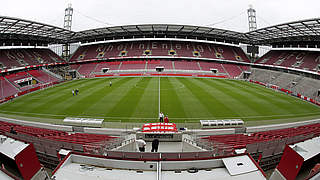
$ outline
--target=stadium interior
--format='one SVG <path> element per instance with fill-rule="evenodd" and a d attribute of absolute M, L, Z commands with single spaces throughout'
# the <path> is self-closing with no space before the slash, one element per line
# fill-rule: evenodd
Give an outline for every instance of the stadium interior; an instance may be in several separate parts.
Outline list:
<path fill-rule="evenodd" d="M 0 120 L 0 150 L 1 158 L 0 179 L 33 179 L 37 180 L 52 179 L 98 179 L 103 176 L 107 179 L 120 179 L 124 176 L 134 179 L 196 179 L 195 175 L 200 179 L 268 179 L 272 180 L 285 179 L 318 179 L 320 175 L 319 161 L 320 147 L 319 143 L 320 129 L 320 119 L 312 118 L 284 123 L 274 120 L 251 126 L 240 119 L 215 119 L 198 121 L 192 124 L 169 122 L 165 123 L 153 121 L 149 123 L 129 122 L 120 122 L 122 128 L 113 128 L 108 126 L 108 119 L 80 117 L 58 117 L 65 122 L 58 123 L 39 117 L 30 117 L 26 120 L 20 116 L 5 116 L 6 112 L 1 107 L 7 104 L 14 103 L 26 96 L 59 86 L 68 86 L 66 82 L 87 79 L 133 77 L 172 77 L 222 79 L 231 79 L 245 82 L 270 89 L 278 93 L 293 97 L 316 107 L 320 107 L 320 53 L 319 49 L 320 19 L 311 19 L 276 25 L 243 33 L 208 27 L 162 24 L 134 25 L 109 27 L 77 32 L 62 28 L 23 19 L 0 16 L 0 32 L 1 36 L 0 59 L 1 76 L 0 81 L 1 92 Z M 136 141 L 143 138 L 146 142 L 146 152 L 139 152 Z M 153 139 L 160 139 L 159 152 L 151 152 Z M 269 46 L 271 50 L 260 56 L 258 51 L 258 46 Z M 53 44 L 61 46 L 62 54 L 48 47 Z M 72 45 L 77 47 L 73 52 L 69 51 Z"/>

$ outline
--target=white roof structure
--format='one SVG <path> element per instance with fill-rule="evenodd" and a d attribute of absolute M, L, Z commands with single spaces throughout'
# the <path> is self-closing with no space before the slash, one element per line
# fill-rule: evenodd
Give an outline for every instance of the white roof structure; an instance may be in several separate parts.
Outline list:
<path fill-rule="evenodd" d="M 28 146 L 30 144 L 25 144 L 24 142 L 18 141 L 11 138 L 5 137 L 7 136 L 0 135 L 0 152 L 14 160 L 15 156 L 18 154 Z"/>
<path fill-rule="evenodd" d="M 190 180 L 211 180 L 216 179 L 231 180 L 235 179 L 240 180 L 246 180 L 250 179 L 261 180 L 265 180 L 266 178 L 253 161 L 247 155 L 231 156 L 233 157 L 203 160 L 181 161 L 141 161 L 121 160 L 109 159 L 101 157 L 102 158 L 76 153 L 70 153 L 52 174 L 56 180 L 64 180 L 68 179 L 87 180 L 100 179 L 109 180 L 122 179 L 139 180 L 143 179 L 152 180 L 175 180 L 179 179 Z"/>
<path fill-rule="evenodd" d="M 315 137 L 315 138 L 301 142 L 291 145 L 290 146 L 291 148 L 297 152 L 300 156 L 304 158 L 304 161 L 306 161 L 311 158 L 319 154 L 320 152 L 320 137 Z"/>

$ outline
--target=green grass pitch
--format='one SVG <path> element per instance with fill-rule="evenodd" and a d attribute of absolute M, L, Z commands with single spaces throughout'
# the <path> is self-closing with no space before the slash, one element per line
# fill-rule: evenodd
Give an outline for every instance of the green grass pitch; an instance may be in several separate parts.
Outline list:
<path fill-rule="evenodd" d="M 298 99 L 257 85 L 242 81 L 233 80 L 202 78 L 158 77 L 122 77 L 118 78 L 83 79 L 64 83 L 57 86 L 26 95 L 4 104 L 0 106 L 0 112 L 8 114 L 56 119 L 63 119 L 66 117 L 80 117 L 103 118 L 107 121 L 124 122 L 152 122 L 157 121 L 159 110 L 168 115 L 170 121 L 179 123 L 184 122 L 198 122 L 202 119 L 232 119 L 239 118 L 247 121 L 283 119 L 316 116 L 320 115 L 319 107 Z M 80 92 L 78 96 L 72 96 L 72 89 L 78 88 Z M 112 87 L 108 86 L 111 79 Z"/>

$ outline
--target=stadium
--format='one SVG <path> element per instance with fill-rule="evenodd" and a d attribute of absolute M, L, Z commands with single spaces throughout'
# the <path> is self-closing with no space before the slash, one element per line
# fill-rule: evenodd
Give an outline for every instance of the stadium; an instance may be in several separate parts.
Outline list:
<path fill-rule="evenodd" d="M 77 31 L 71 30 L 74 9 L 69 5 L 65 10 L 63 27 L 16 17 L 0 16 L 0 67 L 1 71 L 0 84 L 1 89 L 0 112 L 0 175 L 1 179 L 31 179 L 35 180 L 54 179 L 123 179 L 127 177 L 134 179 L 144 178 L 161 180 L 186 179 L 318 179 L 320 167 L 319 155 L 320 151 L 320 50 L 320 18 L 313 18 L 257 28 L 256 11 L 251 7 L 246 11 L 249 23 L 249 31 L 242 32 L 207 26 L 172 24 L 142 24 L 109 26 Z"/>

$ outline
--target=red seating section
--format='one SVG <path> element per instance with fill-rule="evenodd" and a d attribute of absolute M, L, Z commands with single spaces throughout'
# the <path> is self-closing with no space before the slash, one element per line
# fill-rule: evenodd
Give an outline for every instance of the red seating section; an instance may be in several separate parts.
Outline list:
<path fill-rule="evenodd" d="M 154 69 L 159 66 L 163 66 L 166 69 L 173 69 L 172 62 L 173 61 L 163 60 L 149 60 L 148 63 L 147 69 Z"/>
<path fill-rule="evenodd" d="M 147 57 L 164 56 L 172 56 L 169 53 L 170 50 L 174 50 L 176 54 L 174 56 L 177 57 L 190 57 L 195 58 L 199 57 L 204 58 L 219 59 L 224 60 L 237 61 L 250 62 L 246 55 L 244 53 L 241 48 L 233 46 L 222 45 L 216 44 L 188 42 L 170 41 L 138 41 L 134 42 L 124 42 L 110 43 L 90 45 L 80 47 L 73 55 L 70 61 L 78 61 L 94 59 L 101 58 L 117 58 L 121 57 L 121 52 L 125 50 L 126 54 L 124 57 L 139 57 L 146 56 L 145 51 L 150 49 L 151 53 Z M 199 52 L 197 56 L 193 53 L 196 51 Z M 219 54 L 219 57 L 216 55 Z"/>
<path fill-rule="evenodd" d="M 286 67 L 301 69 L 312 71 L 317 71 L 317 68 L 320 63 L 320 52 L 316 51 L 291 50 L 271 50 L 266 54 L 259 59 L 256 63 L 262 64 L 273 65 L 281 66 Z"/>
<path fill-rule="evenodd" d="M 308 137 L 306 136 L 313 135 L 310 137 L 315 137 L 320 135 L 320 123 L 316 124 L 301 126 L 294 128 L 289 128 L 277 130 L 273 130 L 260 132 L 249 134 L 243 134 L 221 135 L 211 136 L 204 138 L 202 138 L 210 142 L 215 142 L 228 145 L 236 149 L 243 148 L 245 148 L 247 144 L 250 144 L 260 142 L 264 142 L 276 140 L 280 140 L 285 138 L 289 138 L 299 136 L 303 136 Z M 295 143 L 294 141 L 291 143 Z"/>
<path fill-rule="evenodd" d="M 22 67 L 30 65 L 34 65 L 45 64 L 63 62 L 65 61 L 61 58 L 59 56 L 49 49 L 28 48 L 20 48 L 18 49 L 1 49 L 0 52 L 0 61 L 3 65 L 3 69 L 10 69 L 16 67 Z"/>
<path fill-rule="evenodd" d="M 18 80 L 31 77 L 27 72 L 17 72 L 19 73 L 10 74 L 5 76 L 8 80 L 18 88 L 20 88 L 20 86 L 16 83 L 14 82 L 17 80 Z M 32 87 L 27 87 L 30 88 Z"/>
<path fill-rule="evenodd" d="M 65 142 L 86 145 L 99 142 L 111 140 L 111 139 L 116 138 L 106 135 L 91 134 L 83 133 L 71 133 L 71 134 L 64 131 L 52 130 L 48 129 L 38 128 L 30 126 L 24 126 L 12 123 L 11 123 L 0 121 L 0 133 L 9 132 L 12 126 L 18 134 L 23 134 L 27 136 L 31 136 L 40 138 L 43 140 L 45 139 L 54 141 L 59 142 Z"/>
<path fill-rule="evenodd" d="M 109 70 L 119 70 L 119 68 L 120 62 L 101 62 L 103 63 L 98 63 L 97 68 L 96 66 L 95 72 L 101 72 L 103 68 L 109 68 Z"/>
<path fill-rule="evenodd" d="M 2 99 L 6 97 L 8 97 L 17 93 L 18 93 L 18 90 L 11 84 L 6 80 L 5 81 L 4 77 L 0 77 L 0 84 L 1 90 L 0 95 L 1 99 Z"/>
<path fill-rule="evenodd" d="M 120 70 L 138 69 L 145 69 L 146 61 L 138 60 L 140 61 L 123 61 L 121 67 L 120 65 Z"/>
<path fill-rule="evenodd" d="M 132 61 L 124 61 L 102 62 L 97 63 L 77 64 L 72 64 L 71 68 L 79 71 L 79 73 L 87 77 L 91 75 L 102 73 L 102 68 L 109 68 L 110 71 L 116 71 L 112 73 L 128 74 L 132 74 L 133 71 L 137 72 L 141 72 L 141 75 L 147 71 L 146 73 L 152 74 L 156 67 L 162 66 L 166 70 L 175 70 L 174 74 L 181 74 L 181 72 L 186 73 L 191 73 L 191 75 L 204 74 L 212 75 L 211 69 L 216 69 L 218 70 L 217 74 L 222 74 L 231 78 L 238 77 L 244 71 L 249 70 L 249 66 L 244 65 L 230 64 L 222 64 L 215 62 L 194 61 L 180 60 L 173 61 L 167 60 L 136 60 Z M 192 72 L 186 72 L 190 70 Z M 209 72 L 203 72 L 207 70 Z"/>
<path fill-rule="evenodd" d="M 38 80 L 44 83 L 56 82 L 60 80 L 54 77 L 49 75 L 41 70 L 32 70 L 27 72 Z"/>
<path fill-rule="evenodd" d="M 93 71 L 94 71 L 95 68 L 97 64 L 95 63 L 92 63 L 88 64 L 82 64 L 79 69 L 79 71 L 78 69 L 79 73 L 87 77 L 89 77 L 90 73 Z"/>
<path fill-rule="evenodd" d="M 175 69 L 178 70 L 200 70 L 200 69 L 196 61 L 185 61 L 181 60 L 183 61 L 176 61 L 174 62 L 175 66 Z"/>
<path fill-rule="evenodd" d="M 241 68 L 237 65 L 231 64 L 222 64 L 222 65 L 224 68 L 228 73 L 230 77 L 234 78 L 238 76 L 242 73 L 242 69 L 239 69 Z"/>

